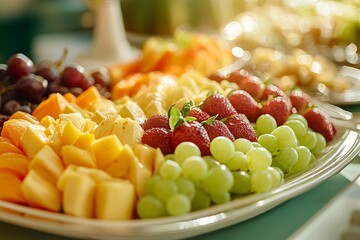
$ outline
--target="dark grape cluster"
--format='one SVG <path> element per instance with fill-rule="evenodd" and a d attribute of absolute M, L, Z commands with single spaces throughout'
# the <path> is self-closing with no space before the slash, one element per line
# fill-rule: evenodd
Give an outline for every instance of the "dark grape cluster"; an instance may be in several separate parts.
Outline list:
<path fill-rule="evenodd" d="M 11 115 L 17 111 L 22 111 L 30 113 L 42 100 L 47 98 L 50 94 L 58 92 L 64 94 L 69 92 L 77 96 L 89 87 L 94 86 L 98 88 L 100 93 L 106 98 L 110 98 L 110 79 L 106 68 L 100 68 L 94 69 L 90 72 L 86 73 L 84 68 L 80 65 L 74 64 L 62 66 L 62 60 L 56 61 L 45 60 L 35 65 L 28 57 L 20 53 L 11 56 L 8 60 L 6 64 L 0 64 L 0 127 L 4 121 Z"/>

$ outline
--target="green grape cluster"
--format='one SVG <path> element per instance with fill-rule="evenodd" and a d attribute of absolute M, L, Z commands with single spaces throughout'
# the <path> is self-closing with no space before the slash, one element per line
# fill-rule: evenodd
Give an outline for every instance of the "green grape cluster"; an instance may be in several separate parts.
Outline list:
<path fill-rule="evenodd" d="M 291 114 L 283 126 L 276 126 L 276 122 L 271 115 L 266 114 L 259 117 L 255 125 L 259 136 L 258 139 L 258 143 L 269 151 L 273 155 L 272 166 L 279 168 L 287 175 L 299 172 L 306 168 L 311 161 L 315 156 L 323 151 L 326 146 L 326 139 L 319 133 L 312 131 L 308 126 L 307 120 L 300 114 Z"/>

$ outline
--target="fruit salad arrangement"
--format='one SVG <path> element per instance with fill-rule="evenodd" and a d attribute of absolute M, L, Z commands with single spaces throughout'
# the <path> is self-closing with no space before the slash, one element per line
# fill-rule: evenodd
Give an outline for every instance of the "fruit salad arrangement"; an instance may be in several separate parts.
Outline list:
<path fill-rule="evenodd" d="M 178 216 L 226 202 L 252 194 L 271 191 L 282 184 L 288 176 L 304 171 L 309 164 L 316 159 L 335 136 L 337 130 L 327 115 L 311 103 L 311 98 L 303 91 L 296 88 L 287 93 L 274 84 L 265 83 L 259 78 L 241 69 L 237 69 L 225 76 L 217 73 L 211 74 L 212 79 L 205 77 L 210 74 L 193 67 L 186 67 L 181 71 L 136 71 L 109 85 L 113 93 L 116 84 L 123 84 L 124 88 L 117 88 L 117 94 L 113 94 L 111 100 L 96 85 L 84 86 L 79 94 L 52 92 L 34 104 L 33 111 L 13 110 L 3 125 L 0 138 L 0 181 L 2 185 L 0 199 L 27 206 L 77 217 L 116 220 Z M 11 74 L 11 63 L 4 70 L 6 77 Z M 62 80 L 58 86 L 71 87 Z M 60 79 L 64 80 L 64 69 Z M 169 66 L 176 67 L 176 61 Z"/>

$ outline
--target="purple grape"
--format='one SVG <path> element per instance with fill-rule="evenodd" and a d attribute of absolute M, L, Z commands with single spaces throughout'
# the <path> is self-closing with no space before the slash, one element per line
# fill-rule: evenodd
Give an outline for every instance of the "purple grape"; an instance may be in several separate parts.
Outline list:
<path fill-rule="evenodd" d="M 45 61 L 37 65 L 35 70 L 34 73 L 35 74 L 44 78 L 45 79 L 50 83 L 57 81 L 59 73 L 58 74 L 58 69 L 49 61 Z"/>
<path fill-rule="evenodd" d="M 16 112 L 17 111 L 18 111 L 21 106 L 21 105 L 18 101 L 14 100 L 11 100 L 6 103 L 5 104 L 3 108 L 3 113 L 6 115 L 10 116 Z"/>
<path fill-rule="evenodd" d="M 84 72 L 85 72 L 84 68 L 78 65 L 67 65 L 63 70 L 61 77 L 61 83 L 65 86 L 70 88 L 77 87 L 83 88 L 81 87 L 83 86 L 85 81 L 85 77 Z"/>
<path fill-rule="evenodd" d="M 23 77 L 19 79 L 17 83 L 17 87 L 18 95 L 22 98 L 34 103 L 40 103 L 46 91 L 48 84 L 47 80 L 46 80 L 42 77 L 33 74 L 29 74 L 29 75 Z"/>
<path fill-rule="evenodd" d="M 76 87 L 74 88 L 70 88 L 69 91 L 71 93 L 75 95 L 75 96 L 79 96 L 83 91 L 83 89 L 81 88 Z"/>
<path fill-rule="evenodd" d="M 99 84 L 107 88 L 111 87 L 110 86 L 110 78 L 108 73 L 106 69 L 100 68 L 102 69 L 94 70 L 91 74 L 91 76 L 94 80 L 94 84 Z"/>
<path fill-rule="evenodd" d="M 68 92 L 69 92 L 69 88 L 66 87 L 58 84 L 59 83 L 51 83 L 49 86 L 48 90 L 48 94 L 57 93 L 64 94 Z"/>
<path fill-rule="evenodd" d="M 34 65 L 32 61 L 26 56 L 23 54 L 19 53 L 12 56 L 8 59 L 7 66 L 8 64 L 7 70 L 8 74 L 14 79 L 12 80 L 16 80 L 31 73 L 32 73 Z"/>

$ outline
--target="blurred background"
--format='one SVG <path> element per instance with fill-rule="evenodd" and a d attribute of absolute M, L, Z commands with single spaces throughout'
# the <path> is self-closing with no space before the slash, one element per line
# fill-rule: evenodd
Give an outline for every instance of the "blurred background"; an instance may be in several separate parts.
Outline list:
<path fill-rule="evenodd" d="M 269 47 L 286 51 L 293 48 L 301 48 L 313 53 L 321 53 L 339 63 L 345 63 L 358 66 L 359 62 L 360 30 L 360 0 L 228 0 L 119 0 L 121 5 L 122 13 L 127 36 L 132 45 L 139 47 L 150 35 L 171 36 L 176 29 L 180 28 L 218 34 L 244 49 L 251 51 L 260 46 Z M 87 50 L 91 43 L 92 31 L 94 24 L 94 14 L 88 1 L 60 0 L 0 0 L 0 62 L 5 62 L 13 53 L 22 52 L 36 61 L 46 58 L 58 58 L 61 54 L 61 48 L 69 46 L 71 54 L 75 55 Z"/>

